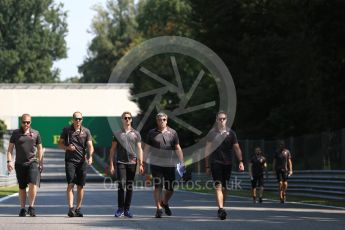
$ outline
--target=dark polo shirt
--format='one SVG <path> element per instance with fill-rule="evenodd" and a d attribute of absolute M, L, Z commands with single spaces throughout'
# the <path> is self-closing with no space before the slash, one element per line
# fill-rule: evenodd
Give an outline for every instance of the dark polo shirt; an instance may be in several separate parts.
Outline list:
<path fill-rule="evenodd" d="M 151 129 L 148 134 L 147 137 L 146 143 L 151 146 L 150 152 L 150 163 L 156 165 L 170 165 L 175 163 L 173 162 L 177 162 L 177 157 L 175 153 L 175 146 L 179 143 L 179 139 L 177 133 L 173 128 L 167 127 L 167 130 L 164 132 L 162 132 L 156 128 L 155 129 Z"/>
<path fill-rule="evenodd" d="M 13 131 L 13 132 L 10 139 L 10 143 L 14 144 L 16 151 L 16 157 L 15 164 L 21 164 L 30 163 L 36 159 L 36 149 L 37 145 L 42 144 L 41 138 L 39 133 L 37 130 L 31 129 L 30 130 L 28 134 L 24 134 L 24 133 L 22 129 L 17 129 Z"/>
<path fill-rule="evenodd" d="M 114 133 L 113 138 L 113 142 L 117 142 L 116 157 L 116 162 L 120 163 L 129 164 L 136 164 L 137 154 L 138 150 L 137 148 L 137 144 L 141 142 L 141 136 L 139 132 L 134 129 L 131 129 L 131 130 L 127 132 L 123 129 L 121 129 Z"/>
<path fill-rule="evenodd" d="M 90 131 L 86 128 L 82 126 L 79 130 L 75 130 L 73 125 L 70 126 L 67 126 L 63 128 L 60 138 L 64 139 L 65 146 L 67 146 L 71 144 L 75 146 L 76 150 L 72 151 L 66 150 L 65 155 L 65 161 L 68 162 L 73 162 L 78 163 L 84 161 L 85 161 L 86 150 L 87 146 L 87 141 L 91 141 L 92 137 Z"/>
<path fill-rule="evenodd" d="M 213 128 L 209 133 L 207 137 L 207 142 L 211 142 L 213 151 L 209 157 L 210 163 L 218 163 L 226 165 L 230 165 L 232 164 L 233 154 L 233 145 L 238 143 L 237 137 L 235 132 L 229 128 L 227 126 L 226 131 L 225 131 L 221 133 L 218 129 L 219 128 Z"/>
<path fill-rule="evenodd" d="M 276 160 L 275 163 L 275 169 L 278 170 L 288 171 L 288 160 L 291 159 L 291 154 L 289 150 L 284 148 L 279 151 L 276 152 L 274 158 Z"/>
<path fill-rule="evenodd" d="M 265 157 L 260 155 L 258 157 L 255 153 L 251 158 L 252 168 L 252 174 L 255 176 L 263 175 L 264 169 L 265 169 L 264 164 L 266 163 L 266 159 Z"/>

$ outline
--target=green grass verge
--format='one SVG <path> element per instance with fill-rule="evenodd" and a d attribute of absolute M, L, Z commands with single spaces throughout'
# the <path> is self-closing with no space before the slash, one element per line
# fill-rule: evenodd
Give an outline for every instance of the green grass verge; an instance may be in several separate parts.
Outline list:
<path fill-rule="evenodd" d="M 345 202 L 343 201 L 329 200 L 319 198 L 307 197 L 302 196 L 290 195 L 287 191 L 287 198 L 288 202 L 297 202 L 313 204 L 328 205 L 330 206 L 345 207 Z M 251 192 L 247 190 L 230 190 L 228 194 L 230 195 L 251 198 Z M 214 194 L 214 190 L 212 189 L 201 188 L 197 189 L 191 189 L 187 187 L 182 189 L 182 190 L 189 191 L 205 193 L 209 193 Z M 263 193 L 264 198 L 269 199 L 278 200 L 278 193 L 276 192 L 268 191 L 264 191 L 264 195 Z"/>
<path fill-rule="evenodd" d="M 19 188 L 18 189 L 18 185 L 14 185 L 16 186 L 10 186 L 0 187 L 0 197 L 2 197 L 16 193 L 17 193 Z"/>

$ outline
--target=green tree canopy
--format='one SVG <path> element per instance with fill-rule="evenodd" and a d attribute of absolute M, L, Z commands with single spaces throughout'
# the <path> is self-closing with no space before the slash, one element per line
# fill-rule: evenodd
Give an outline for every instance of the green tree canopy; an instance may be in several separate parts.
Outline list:
<path fill-rule="evenodd" d="M 345 71 L 345 45 L 343 41 L 345 32 L 345 2 L 341 0 L 330 1 L 326 0 L 311 1 L 307 0 L 293 1 L 262 0 L 169 0 L 141 0 L 136 7 L 132 1 L 108 1 L 106 9 L 97 9 L 98 15 L 93 24 L 93 30 L 96 36 L 89 47 L 89 55 L 80 69 L 83 82 L 107 82 L 112 70 L 120 58 L 139 42 L 158 36 L 173 35 L 189 37 L 201 42 L 215 51 L 229 68 L 236 85 L 238 105 L 234 126 L 241 138 L 277 138 L 317 132 L 344 127 L 343 118 L 345 114 L 343 107 L 345 103 L 345 81 L 343 80 Z M 154 80 L 144 78 L 140 71 L 135 71 L 130 80 L 134 83 L 133 94 L 160 87 Z M 171 63 L 168 57 L 159 56 L 146 67 L 158 73 L 169 81 L 174 82 L 172 70 L 163 66 Z M 196 104 L 205 101 L 211 96 L 221 94 L 209 79 L 201 84 L 205 92 L 192 99 Z M 182 61 L 184 69 L 183 85 L 187 88 L 191 85 L 197 64 L 190 65 Z M 192 120 L 211 125 L 215 117 L 200 113 L 194 115 Z M 174 108 L 177 98 L 173 95 L 168 95 L 162 102 L 160 106 L 164 109 Z M 153 98 L 139 99 L 139 107 L 144 111 Z M 185 56 L 181 60 L 189 60 Z M 182 63 L 177 60 L 179 67 Z"/>
<path fill-rule="evenodd" d="M 180 0 L 143 0 L 139 2 L 138 12 L 139 11 L 137 18 L 138 24 L 138 29 L 141 33 L 144 38 L 146 39 L 159 36 L 170 36 L 168 35 L 191 37 L 193 29 L 190 25 L 190 17 L 192 9 L 188 1 Z"/>
<path fill-rule="evenodd" d="M 66 14 L 63 10 L 63 4 L 55 4 L 53 0 L 1 0 L 0 6 L 0 82 L 9 83 L 18 83 L 53 82 L 58 80 L 58 70 L 52 70 L 53 61 L 66 57 L 66 47 L 65 36 L 67 32 Z"/>
<path fill-rule="evenodd" d="M 79 71 L 82 75 L 80 81 L 89 83 L 93 82 L 104 83 L 108 82 L 112 70 L 118 62 L 128 50 L 131 43 L 133 42 L 137 35 L 137 24 L 135 19 L 136 13 L 134 2 L 134 0 L 120 0 L 116 1 L 112 0 L 107 0 L 106 6 L 105 10 L 102 6 L 96 6 L 95 11 L 96 9 L 97 14 L 92 23 L 92 31 L 95 35 L 88 49 L 88 56 L 81 66 L 79 66 Z"/>
<path fill-rule="evenodd" d="M 341 106 L 345 103 L 344 82 L 345 61 L 345 44 L 343 40 L 345 32 L 345 2 L 340 0 L 332 1 L 323 0 L 313 1 L 306 0 L 296 1 L 274 1 L 235 0 L 227 1 L 190 0 L 193 10 L 192 19 L 198 27 L 199 33 L 198 40 L 204 43 L 215 51 L 227 65 L 232 74 L 237 88 L 238 108 L 235 121 L 235 126 L 242 136 L 257 138 L 272 138 L 309 133 L 344 127 L 343 117 L 345 113 Z"/>
<path fill-rule="evenodd" d="M 2 138 L 1 133 L 2 135 L 4 131 L 5 132 L 7 129 L 7 127 L 4 121 L 0 119 L 0 138 L 1 136 Z"/>

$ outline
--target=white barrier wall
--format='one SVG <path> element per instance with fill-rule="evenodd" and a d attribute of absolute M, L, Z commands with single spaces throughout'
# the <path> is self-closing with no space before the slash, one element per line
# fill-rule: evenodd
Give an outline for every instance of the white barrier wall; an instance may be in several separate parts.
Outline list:
<path fill-rule="evenodd" d="M 78 111 L 82 112 L 84 116 L 120 116 L 123 111 L 131 111 L 134 117 L 139 111 L 138 106 L 129 99 L 130 95 L 130 84 L 0 84 L 0 118 L 4 119 L 9 129 L 14 128 L 13 119 L 20 116 L 24 113 L 28 113 L 34 116 L 72 116 L 73 112 Z"/>

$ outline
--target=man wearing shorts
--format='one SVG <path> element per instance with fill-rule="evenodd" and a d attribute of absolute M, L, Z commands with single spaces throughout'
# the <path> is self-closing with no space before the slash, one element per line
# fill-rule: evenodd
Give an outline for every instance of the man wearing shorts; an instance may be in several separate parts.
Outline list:
<path fill-rule="evenodd" d="M 16 156 L 14 168 L 15 168 L 17 180 L 19 185 L 19 190 L 20 210 L 19 217 L 25 217 L 27 213 L 32 217 L 36 216 L 34 205 L 37 192 L 37 186 L 39 183 L 39 173 L 42 172 L 43 166 L 43 151 L 41 139 L 39 132 L 31 128 L 31 116 L 28 114 L 23 114 L 21 118 L 21 128 L 14 130 L 11 136 L 9 145 L 7 153 L 7 168 L 10 173 L 13 169 L 13 151 L 15 146 L 16 152 Z M 29 186 L 28 196 L 29 198 L 29 207 L 27 212 L 25 208 L 26 200 L 26 187 Z M 35 155 L 37 150 L 37 156 Z"/>
<path fill-rule="evenodd" d="M 156 211 L 155 218 L 161 218 L 163 213 L 162 208 L 164 208 L 165 214 L 169 216 L 173 215 L 169 206 L 169 201 L 173 194 L 174 190 L 175 174 L 177 158 L 179 162 L 183 165 L 183 153 L 179 143 L 179 139 L 175 130 L 167 126 L 167 122 L 168 118 L 167 114 L 161 112 L 156 115 L 156 121 L 157 127 L 149 131 L 144 151 L 144 156 L 149 158 L 151 172 L 152 172 L 154 188 L 154 198 L 156 206 Z M 165 189 L 164 196 L 162 192 L 163 184 L 164 184 Z"/>
<path fill-rule="evenodd" d="M 264 186 L 263 188 L 264 182 L 264 170 L 267 168 L 266 159 L 260 147 L 256 147 L 255 149 L 255 153 L 251 158 L 249 168 L 249 173 L 251 180 L 252 188 L 252 192 L 253 202 L 256 203 L 256 198 L 257 192 L 256 194 L 256 189 L 257 185 L 260 188 L 259 193 L 259 203 L 263 202 L 262 198 L 263 192 Z"/>
<path fill-rule="evenodd" d="M 227 185 L 229 180 L 231 176 L 232 165 L 233 151 L 235 151 L 235 154 L 239 162 L 239 170 L 243 172 L 244 168 L 242 154 L 235 132 L 226 125 L 227 119 L 227 115 L 224 111 L 217 112 L 216 121 L 216 126 L 210 131 L 208 135 L 205 149 L 206 159 L 206 173 L 212 175 L 214 181 L 216 194 L 216 199 L 218 207 L 218 211 L 217 216 L 222 220 L 226 219 L 227 214 L 224 208 L 224 205 L 227 194 Z"/>
<path fill-rule="evenodd" d="M 125 216 L 129 218 L 133 218 L 133 214 L 130 211 L 130 206 L 132 198 L 133 188 L 133 184 L 137 167 L 137 163 L 139 163 L 139 170 L 141 174 L 144 172 L 143 155 L 141 144 L 141 136 L 139 132 L 132 128 L 131 124 L 132 122 L 132 116 L 130 112 L 124 112 L 121 117 L 122 121 L 122 129 L 121 129 L 114 133 L 111 147 L 109 157 L 110 165 L 109 169 L 111 175 L 114 175 L 116 171 L 116 175 L 118 182 L 118 208 L 115 213 L 115 217 Z M 126 193 L 125 195 L 124 189 L 126 189 Z"/>
<path fill-rule="evenodd" d="M 80 211 L 84 194 L 84 187 L 86 179 L 86 175 L 87 165 L 91 165 L 93 161 L 92 158 L 94 150 L 92 142 L 92 137 L 90 131 L 86 128 L 82 126 L 83 118 L 81 112 L 75 112 L 73 115 L 73 124 L 64 128 L 60 136 L 59 147 L 65 150 L 65 167 L 67 183 L 68 183 L 67 190 L 67 200 L 69 209 L 68 214 L 69 217 L 83 217 L 83 215 Z M 74 187 L 75 183 L 77 186 L 77 205 L 75 210 L 74 208 Z M 88 160 L 86 157 L 86 149 L 88 149 L 89 155 Z"/>
<path fill-rule="evenodd" d="M 286 200 L 286 190 L 288 185 L 287 180 L 288 177 L 292 175 L 292 166 L 291 155 L 290 151 L 286 148 L 283 142 L 279 142 L 278 145 L 278 149 L 276 153 L 275 154 L 273 162 L 273 169 L 275 169 L 277 177 L 278 183 L 279 198 L 281 203 L 284 203 Z"/>

